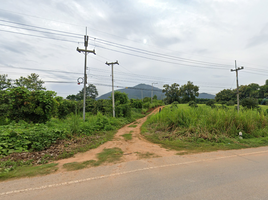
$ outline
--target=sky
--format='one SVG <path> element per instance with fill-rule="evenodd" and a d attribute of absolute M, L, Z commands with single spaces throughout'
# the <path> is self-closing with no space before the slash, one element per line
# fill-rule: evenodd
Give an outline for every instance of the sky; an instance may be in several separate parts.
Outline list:
<path fill-rule="evenodd" d="M 268 76 L 268 70 L 266 64 L 268 60 L 267 52 L 268 44 L 268 22 L 267 13 L 268 1 L 264 0 L 37 0 L 0 0 L 0 74 L 7 74 L 12 80 L 35 73 L 45 82 L 45 87 L 49 90 L 56 91 L 58 96 L 65 97 L 72 94 L 76 94 L 83 88 L 82 84 L 78 85 L 77 80 L 83 78 L 85 55 L 76 51 L 77 47 L 84 49 L 84 35 L 88 35 L 89 39 L 88 50 L 95 50 L 96 54 L 88 53 L 87 58 L 87 82 L 96 86 L 100 96 L 112 90 L 111 66 L 104 64 L 117 61 L 120 65 L 114 65 L 114 81 L 115 89 L 134 86 L 143 83 L 162 89 L 164 84 L 171 84 L 176 83 L 183 85 L 190 81 L 195 85 L 199 86 L 199 92 L 215 94 L 224 89 L 236 89 L 236 79 L 235 72 L 229 71 L 235 68 L 235 59 L 238 67 L 244 66 L 244 70 L 239 70 L 239 85 L 247 85 L 253 82 L 263 86 Z"/>

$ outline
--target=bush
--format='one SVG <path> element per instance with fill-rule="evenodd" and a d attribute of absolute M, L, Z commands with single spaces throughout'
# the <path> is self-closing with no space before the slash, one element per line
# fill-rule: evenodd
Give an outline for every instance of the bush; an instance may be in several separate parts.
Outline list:
<path fill-rule="evenodd" d="M 197 107 L 199 106 L 195 103 L 197 102 L 191 101 L 190 101 L 188 105 L 192 107 Z"/>
<path fill-rule="evenodd" d="M 235 102 L 232 100 L 229 101 L 225 104 L 228 106 L 234 106 Z"/>
<path fill-rule="evenodd" d="M 57 116 L 59 119 L 63 119 L 67 117 L 67 115 L 68 115 L 75 112 L 75 110 L 77 106 L 77 102 L 69 100 L 61 99 L 61 100 L 58 98 L 56 99 L 59 104 L 58 105 L 57 112 Z"/>
<path fill-rule="evenodd" d="M 248 109 L 252 109 L 260 107 L 258 105 L 258 100 L 257 100 L 253 98 L 246 98 L 242 100 L 241 103 L 242 106 Z"/>
<path fill-rule="evenodd" d="M 212 100 L 207 101 L 206 105 L 209 106 L 211 106 L 215 104 L 215 101 L 211 99 Z"/>
<path fill-rule="evenodd" d="M 56 93 L 52 91 L 44 91 L 40 90 L 36 91 L 31 91 L 23 87 L 18 87 L 16 88 L 12 88 L 5 91 L 5 98 L 8 98 L 8 102 L 4 100 L 6 104 L 7 115 L 10 120 L 14 120 L 18 122 L 19 120 L 23 120 L 29 122 L 40 123 L 44 123 L 48 121 L 52 117 L 54 108 L 56 110 L 56 100 L 52 97 L 54 97 Z"/>

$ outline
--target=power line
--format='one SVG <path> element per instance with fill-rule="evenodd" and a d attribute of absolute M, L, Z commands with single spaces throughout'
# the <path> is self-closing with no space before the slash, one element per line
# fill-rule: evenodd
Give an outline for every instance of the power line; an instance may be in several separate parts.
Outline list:
<path fill-rule="evenodd" d="M 5 30 L 0 29 L 0 31 L 5 32 L 13 33 L 16 34 L 29 36 L 42 38 L 55 40 L 64 41 L 68 42 L 77 43 L 77 41 L 72 41 L 64 39 L 60 39 L 47 37 L 35 35 L 23 33 L 11 31 Z"/>

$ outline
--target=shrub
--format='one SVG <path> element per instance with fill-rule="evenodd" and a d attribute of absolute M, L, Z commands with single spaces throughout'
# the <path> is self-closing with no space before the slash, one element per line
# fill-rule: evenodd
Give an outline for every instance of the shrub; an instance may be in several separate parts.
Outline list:
<path fill-rule="evenodd" d="M 206 105 L 209 106 L 211 106 L 215 104 L 215 101 L 211 99 L 208 101 L 207 101 Z"/>
<path fill-rule="evenodd" d="M 242 100 L 241 103 L 242 106 L 248 109 L 252 109 L 260 107 L 258 105 L 258 101 L 256 99 L 252 98 L 246 98 Z"/>
<path fill-rule="evenodd" d="M 10 120 L 14 120 L 18 122 L 19 120 L 23 120 L 29 122 L 40 123 L 44 123 L 48 121 L 53 115 L 53 111 L 56 107 L 56 102 L 53 97 L 54 97 L 56 93 L 52 91 L 44 91 L 40 90 L 36 91 L 31 91 L 23 87 L 18 87 L 16 88 L 12 88 L 5 91 L 5 96 L 9 98 L 9 100 L 6 105 L 8 105 L 6 109 L 8 114 L 7 115 Z"/>
<path fill-rule="evenodd" d="M 232 100 L 229 101 L 225 104 L 228 106 L 234 106 L 235 102 Z"/>
<path fill-rule="evenodd" d="M 190 101 L 188 105 L 192 107 L 197 107 L 199 106 L 195 103 L 197 102 L 191 101 Z"/>

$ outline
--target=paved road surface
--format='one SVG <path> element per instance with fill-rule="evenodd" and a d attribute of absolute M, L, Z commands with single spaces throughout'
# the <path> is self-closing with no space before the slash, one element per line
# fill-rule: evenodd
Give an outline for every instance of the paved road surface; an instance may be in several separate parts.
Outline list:
<path fill-rule="evenodd" d="M 125 163 L 121 163 L 110 166 L 104 166 L 76 171 L 72 172 L 60 173 L 47 176 L 8 181 L 0 183 L 0 200 L 35 200 L 39 199 L 43 200 L 82 200 L 86 199 L 99 200 L 120 200 L 135 199 L 158 200 L 172 199 L 193 200 L 191 199 L 206 200 L 255 200 L 268 200 L 268 147 L 260 147 L 262 148 L 239 150 L 214 152 L 183 156 L 176 156 L 135 161 Z"/>

